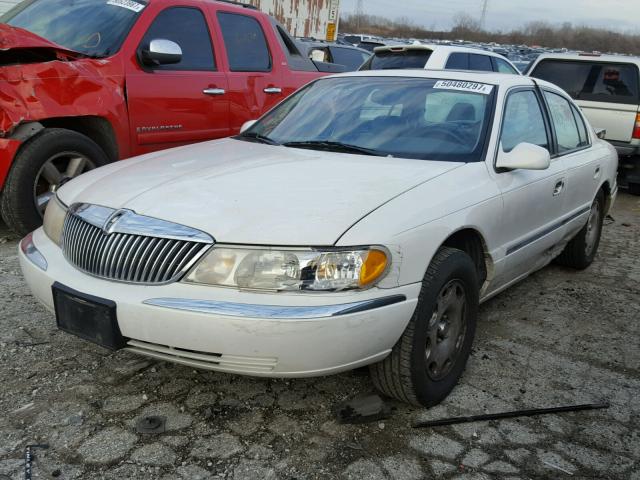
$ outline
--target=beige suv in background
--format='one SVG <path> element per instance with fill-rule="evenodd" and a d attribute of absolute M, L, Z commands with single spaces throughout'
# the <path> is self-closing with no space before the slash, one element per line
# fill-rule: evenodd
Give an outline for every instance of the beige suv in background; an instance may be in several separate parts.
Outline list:
<path fill-rule="evenodd" d="M 589 54 L 544 54 L 537 58 L 527 70 L 527 75 L 554 83 L 564 89 L 579 105 L 594 128 L 606 130 L 604 138 L 615 146 L 620 156 L 620 167 L 621 182 L 627 184 L 631 194 L 640 195 L 640 58 L 635 57 Z"/>

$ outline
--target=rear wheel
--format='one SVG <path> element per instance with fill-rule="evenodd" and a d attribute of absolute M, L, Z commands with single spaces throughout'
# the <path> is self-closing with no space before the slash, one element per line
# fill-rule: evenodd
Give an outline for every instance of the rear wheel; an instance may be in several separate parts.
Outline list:
<path fill-rule="evenodd" d="M 595 257 L 599 246 L 604 218 L 605 200 L 603 192 L 599 191 L 591 207 L 588 220 L 585 225 L 572 240 L 568 243 L 563 251 L 556 259 L 556 263 L 569 267 L 582 270 L 588 267 L 593 261 Z"/>
<path fill-rule="evenodd" d="M 4 220 L 9 227 L 17 233 L 24 235 L 41 225 L 45 208 L 59 186 L 65 182 L 87 171 L 108 163 L 108 158 L 100 147 L 88 137 L 73 131 L 62 129 L 46 129 L 26 143 L 14 158 L 13 165 L 5 183 L 0 208 Z"/>
<path fill-rule="evenodd" d="M 388 357 L 369 368 L 374 385 L 385 395 L 416 405 L 432 406 L 442 401 L 456 385 L 466 365 L 475 333 L 478 304 L 478 284 L 476 268 L 471 258 L 460 250 L 444 247 L 437 252 L 426 273 L 415 312 L 406 329 Z"/>

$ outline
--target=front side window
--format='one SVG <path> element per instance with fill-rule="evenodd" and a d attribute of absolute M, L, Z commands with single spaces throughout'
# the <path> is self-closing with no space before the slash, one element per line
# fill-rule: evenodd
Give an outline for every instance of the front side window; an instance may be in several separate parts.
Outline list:
<path fill-rule="evenodd" d="M 581 147 L 582 143 L 575 118 L 569 101 L 559 95 L 545 91 L 544 94 L 547 102 L 558 144 L 558 153 L 563 153 L 574 150 Z"/>
<path fill-rule="evenodd" d="M 263 31 L 259 23 L 255 18 L 244 15 L 220 12 L 217 16 L 224 39 L 231 72 L 266 72 L 271 70 L 271 58 L 266 39 Z"/>
<path fill-rule="evenodd" d="M 562 88 L 574 99 L 590 101 L 627 104 L 640 104 L 638 68 L 633 64 L 555 60 L 542 60 L 532 71 L 531 76 L 549 81 Z"/>
<path fill-rule="evenodd" d="M 178 7 L 171 7 L 160 12 L 147 31 L 141 43 L 141 48 L 148 48 L 149 43 L 155 39 L 165 39 L 170 40 L 178 44 L 182 51 L 182 58 L 180 63 L 155 66 L 155 70 L 187 70 L 191 71 L 206 70 L 216 70 L 210 34 L 202 12 L 196 8 Z"/>
<path fill-rule="evenodd" d="M 93 57 L 107 57 L 117 52 L 140 13 L 147 4 L 146 0 L 28 0 L 19 4 L 0 18 L 0 22 L 29 31 L 67 49 Z"/>
<path fill-rule="evenodd" d="M 530 143 L 540 146 L 549 150 L 549 143 L 542 110 L 536 94 L 532 90 L 516 91 L 509 95 L 506 103 L 500 140 L 504 152 L 509 152 L 520 143 Z"/>
<path fill-rule="evenodd" d="M 477 83 L 417 78 L 389 77 L 373 77 L 365 79 L 358 77 L 320 79 L 289 98 L 267 114 L 239 138 L 260 140 L 292 147 L 340 151 L 351 153 L 362 151 L 372 155 L 431 160 L 466 162 L 482 161 L 485 141 L 492 118 L 492 106 L 495 93 L 495 86 Z"/>

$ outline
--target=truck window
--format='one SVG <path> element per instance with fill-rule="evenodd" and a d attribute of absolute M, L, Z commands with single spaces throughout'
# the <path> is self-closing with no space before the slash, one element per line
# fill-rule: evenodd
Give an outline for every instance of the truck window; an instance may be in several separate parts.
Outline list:
<path fill-rule="evenodd" d="M 452 53 L 449 57 L 445 66 L 445 69 L 460 70 L 469 70 L 469 54 L 465 53 Z"/>
<path fill-rule="evenodd" d="M 147 46 L 154 39 L 167 39 L 176 43 L 182 48 L 182 58 L 180 62 L 175 64 L 161 65 L 153 68 L 157 70 L 188 70 L 193 71 L 212 70 L 216 69 L 210 34 L 204 16 L 199 9 L 188 7 L 171 7 L 160 12 L 147 31 L 140 45 Z"/>
<path fill-rule="evenodd" d="M 638 68 L 631 64 L 617 63 L 557 60 L 542 60 L 533 70 L 530 76 L 546 80 L 564 89 L 573 98 L 579 100 L 627 104 L 640 104 L 639 93 L 639 85 Z"/>
<path fill-rule="evenodd" d="M 486 55 L 478 54 L 469 54 L 469 69 L 476 71 L 493 71 L 493 66 L 491 61 L 491 57 Z"/>
<path fill-rule="evenodd" d="M 582 143 L 580 137 L 577 124 L 570 103 L 564 98 L 551 92 L 545 91 L 544 93 L 549 109 L 557 139 L 558 145 L 558 153 L 565 153 L 580 148 Z"/>
<path fill-rule="evenodd" d="M 251 17 L 244 15 L 220 12 L 218 18 L 225 43 L 229 63 L 231 71 L 240 72 L 266 72 L 271 70 L 271 58 L 264 33 L 258 21 Z"/>

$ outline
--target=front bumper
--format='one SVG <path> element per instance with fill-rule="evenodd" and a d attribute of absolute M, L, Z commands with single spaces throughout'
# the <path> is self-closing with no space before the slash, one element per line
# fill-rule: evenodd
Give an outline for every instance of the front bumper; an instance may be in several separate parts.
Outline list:
<path fill-rule="evenodd" d="M 195 367 L 241 374 L 274 377 L 300 377 L 325 375 L 352 369 L 378 361 L 386 357 L 406 327 L 416 307 L 420 283 L 391 289 L 372 289 L 362 292 L 346 292 L 327 294 L 268 294 L 178 283 L 154 286 L 124 284 L 96 278 L 78 271 L 65 260 L 59 247 L 49 240 L 41 228 L 24 239 L 19 252 L 22 271 L 34 295 L 49 309 L 54 311 L 51 287 L 54 281 L 80 292 L 116 301 L 119 329 L 128 340 L 127 349 L 142 354 Z M 25 251 L 36 252 L 47 262 L 46 272 L 26 255 Z"/>

